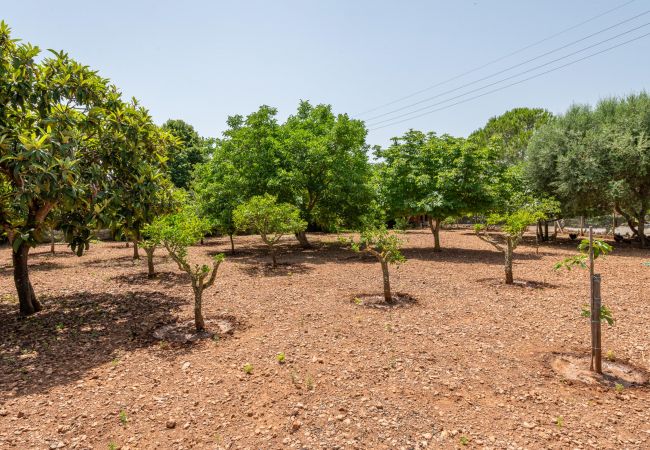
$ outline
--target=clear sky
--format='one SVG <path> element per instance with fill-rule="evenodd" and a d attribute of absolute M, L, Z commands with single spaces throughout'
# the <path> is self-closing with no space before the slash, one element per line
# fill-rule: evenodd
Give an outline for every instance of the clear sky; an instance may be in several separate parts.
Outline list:
<path fill-rule="evenodd" d="M 170 117 L 188 121 L 204 136 L 221 136 L 228 115 L 247 114 L 263 103 L 277 107 L 281 119 L 294 112 L 299 99 L 332 104 L 335 111 L 355 115 L 417 91 L 493 60 L 629 1 L 623 0 L 460 0 L 432 1 L 337 0 L 173 1 L 160 0 L 100 1 L 78 0 L 0 0 L 0 17 L 10 24 L 16 37 L 44 48 L 62 49 L 110 79 L 129 97 L 136 96 L 160 124 Z M 464 136 L 483 125 L 488 118 L 518 106 L 544 107 L 558 114 L 575 102 L 593 103 L 603 96 L 620 95 L 650 88 L 650 36 L 566 68 L 450 108 L 370 132 L 368 143 L 383 145 L 409 128 Z M 361 118 L 370 117 L 447 91 L 547 52 L 650 10 L 650 0 L 637 0 L 591 22 L 457 80 Z M 642 28 L 586 51 L 486 89 L 490 90 L 649 32 L 650 12 L 572 46 L 490 79 L 430 100 L 435 103 L 529 69 L 637 27 Z M 457 99 L 462 100 L 485 90 Z"/>

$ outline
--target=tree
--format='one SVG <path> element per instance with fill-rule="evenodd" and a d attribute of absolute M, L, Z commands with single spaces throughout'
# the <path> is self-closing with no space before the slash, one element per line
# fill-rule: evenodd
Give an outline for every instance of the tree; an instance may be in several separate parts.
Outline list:
<path fill-rule="evenodd" d="M 490 145 L 498 147 L 499 160 L 508 165 L 517 164 L 523 161 L 529 141 L 536 131 L 545 124 L 552 120 L 552 114 L 545 109 L 520 107 L 510 110 L 501 115 L 490 118 L 484 127 L 471 134 L 470 139 L 485 147 Z"/>
<path fill-rule="evenodd" d="M 383 276 L 383 283 L 384 299 L 387 304 L 393 304 L 395 301 L 391 291 L 389 273 L 389 264 L 400 264 L 406 260 L 400 251 L 401 241 L 394 233 L 389 233 L 385 227 L 381 227 L 364 230 L 360 235 L 358 241 L 351 239 L 344 241 L 349 243 L 353 251 L 358 252 L 365 252 L 372 255 L 380 262 Z"/>
<path fill-rule="evenodd" d="M 112 213 L 112 228 L 120 232 L 133 243 L 133 259 L 139 259 L 138 244 L 141 238 L 141 229 L 156 217 L 168 213 L 173 209 L 172 186 L 165 172 L 165 164 L 168 147 L 174 145 L 175 139 L 155 125 L 146 110 L 134 102 L 118 105 L 105 119 L 100 142 L 102 146 L 113 149 L 114 158 L 111 173 L 111 185 L 112 201 L 110 209 Z"/>
<path fill-rule="evenodd" d="M 371 201 L 372 193 L 368 184 L 371 175 L 367 156 L 365 139 L 367 131 L 362 121 L 349 118 L 346 114 L 335 115 L 330 105 L 322 105 L 312 106 L 308 101 L 301 101 L 295 115 L 290 116 L 281 128 L 281 144 L 282 157 L 278 168 L 279 190 L 280 200 L 291 203 L 300 209 L 302 218 L 308 223 L 309 229 L 321 228 L 331 231 L 343 226 L 354 227 L 358 226 L 366 211 L 366 205 Z M 305 232 L 299 232 L 296 236 L 303 247 L 310 247 Z"/>
<path fill-rule="evenodd" d="M 162 129 L 166 131 L 176 138 L 174 144 L 169 147 L 167 154 L 169 159 L 167 164 L 171 181 L 178 188 L 189 189 L 192 177 L 192 173 L 196 165 L 205 162 L 211 150 L 212 140 L 201 138 L 192 126 L 182 120 L 175 120 L 171 119 L 163 124 Z"/>
<path fill-rule="evenodd" d="M 290 233 L 297 233 L 306 229 L 307 223 L 300 218 L 300 210 L 291 204 L 285 203 L 277 203 L 277 197 L 267 194 L 263 196 L 255 196 L 235 209 L 233 215 L 236 227 L 241 230 L 251 230 L 259 234 L 269 248 L 274 268 L 277 264 L 276 257 L 276 245 L 283 236 Z"/>
<path fill-rule="evenodd" d="M 106 174 L 112 162 L 112 153 L 98 146 L 99 125 L 112 101 L 119 101 L 119 94 L 97 73 L 73 60 L 65 53 L 51 51 L 51 55 L 37 62 L 40 50 L 28 43 L 19 43 L 11 38 L 10 30 L 6 23 L 0 21 L 0 161 L 0 185 L 2 189 L 2 200 L 0 204 L 0 226 L 11 242 L 15 284 L 18 295 L 21 315 L 30 315 L 42 309 L 29 279 L 28 256 L 30 247 L 35 246 L 47 223 L 48 215 L 55 210 L 62 214 L 71 211 L 81 211 L 84 226 L 106 205 Z M 81 236 L 73 230 L 74 224 L 67 224 L 67 237 Z"/>
<path fill-rule="evenodd" d="M 380 194 L 391 217 L 405 217 L 422 214 L 427 214 L 434 239 L 434 251 L 441 251 L 439 233 L 441 221 L 450 216 L 458 216 L 484 210 L 488 207 L 491 199 L 487 188 L 489 155 L 488 149 L 477 146 L 471 141 L 446 135 L 438 137 L 433 133 L 426 134 L 412 129 L 402 137 L 393 139 L 393 144 L 387 149 L 377 151 L 377 156 L 385 160 L 379 167 Z"/>
<path fill-rule="evenodd" d="M 603 100 L 594 108 L 577 105 L 571 107 L 565 114 L 546 125 L 534 136 L 529 145 L 527 167 L 529 178 L 537 189 L 546 188 L 561 201 L 566 211 L 580 212 L 586 215 L 607 212 L 615 210 L 626 218 L 630 227 L 639 238 L 642 246 L 647 246 L 644 226 L 645 218 L 650 207 L 650 141 L 648 137 L 650 130 L 650 96 L 643 92 L 626 98 L 612 98 Z"/>
<path fill-rule="evenodd" d="M 231 246 L 231 253 L 235 252 L 234 241 L 233 237 L 237 231 L 233 216 L 235 208 L 243 202 L 244 182 L 238 175 L 238 171 L 232 164 L 224 153 L 222 146 L 218 145 L 213 154 L 211 160 L 196 167 L 192 184 L 192 191 L 195 195 L 200 216 L 207 218 L 218 232 L 229 237 Z"/>
<path fill-rule="evenodd" d="M 198 218 L 192 211 L 184 210 L 179 213 L 166 216 L 153 222 L 147 229 L 148 234 L 161 242 L 171 257 L 176 263 L 179 269 L 185 272 L 190 276 L 194 295 L 194 311 L 195 327 L 198 332 L 206 330 L 202 312 L 202 298 L 203 292 L 214 284 L 219 266 L 225 260 L 225 255 L 219 254 L 213 257 L 212 266 L 195 264 L 190 264 L 188 257 L 188 247 L 199 242 L 209 228 L 209 223 L 203 219 Z"/>

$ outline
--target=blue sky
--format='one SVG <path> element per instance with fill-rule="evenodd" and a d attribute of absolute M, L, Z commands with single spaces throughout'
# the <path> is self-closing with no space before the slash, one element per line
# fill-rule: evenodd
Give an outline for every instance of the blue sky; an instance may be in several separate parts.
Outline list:
<path fill-rule="evenodd" d="M 96 69 L 119 86 L 126 96 L 136 96 L 160 124 L 169 118 L 179 118 L 193 124 L 203 136 L 221 136 L 228 114 L 247 114 L 263 103 L 277 107 L 281 119 L 294 111 L 300 99 L 332 104 L 335 111 L 354 115 L 399 98 L 497 58 L 624 3 L 629 0 L 460 0 L 434 1 L 328 0 L 186 1 L 114 0 L 110 2 L 87 1 L 2 0 L 0 15 L 13 28 L 14 36 L 45 48 L 64 49 L 80 61 Z M 572 102 L 596 102 L 599 98 L 647 89 L 650 78 L 650 36 L 614 50 L 541 77 L 448 109 L 369 132 L 368 143 L 383 145 L 409 128 L 464 136 L 483 125 L 488 118 L 518 106 L 544 107 L 556 113 L 564 111 Z M 650 9 L 650 0 L 637 0 L 583 26 L 460 79 L 375 113 L 382 113 L 462 85 L 561 46 Z M 515 70 L 465 89 L 475 88 L 577 50 L 650 21 L 649 13 L 614 29 Z M 650 31 L 649 26 L 591 50 L 595 51 Z M 557 63 L 567 62 L 590 53 L 585 52 Z M 448 96 L 465 92 L 461 89 Z"/>

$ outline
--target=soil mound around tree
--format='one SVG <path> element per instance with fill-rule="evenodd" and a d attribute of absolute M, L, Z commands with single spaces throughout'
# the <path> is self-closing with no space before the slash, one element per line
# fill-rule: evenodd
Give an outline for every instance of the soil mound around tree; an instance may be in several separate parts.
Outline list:
<path fill-rule="evenodd" d="M 240 324 L 234 316 L 224 315 L 205 320 L 206 330 L 201 332 L 196 332 L 194 320 L 178 323 L 178 322 L 167 324 L 155 330 L 153 333 L 154 338 L 161 340 L 185 344 L 195 342 L 202 339 L 209 339 L 217 336 L 220 338 L 229 336 L 233 334 Z"/>
<path fill-rule="evenodd" d="M 357 305 L 365 307 L 381 309 L 388 309 L 413 306 L 417 303 L 417 299 L 410 295 L 405 293 L 393 293 L 392 296 L 393 301 L 390 303 L 386 302 L 383 294 L 359 294 L 352 297 L 351 302 Z"/>
<path fill-rule="evenodd" d="M 625 387 L 632 387 L 647 386 L 650 382 L 649 374 L 643 370 L 623 361 L 618 361 L 602 360 L 603 375 L 599 375 L 594 372 L 590 371 L 590 355 L 562 354 L 554 354 L 550 361 L 550 365 L 554 372 L 566 380 L 583 383 L 591 385 L 603 384 L 614 387 L 619 384 Z"/>

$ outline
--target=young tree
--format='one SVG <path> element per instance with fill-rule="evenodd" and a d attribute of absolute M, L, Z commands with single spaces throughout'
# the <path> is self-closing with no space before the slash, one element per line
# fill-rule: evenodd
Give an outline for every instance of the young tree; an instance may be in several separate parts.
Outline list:
<path fill-rule="evenodd" d="M 233 214 L 235 226 L 242 231 L 251 230 L 260 235 L 264 243 L 268 246 L 274 268 L 277 264 L 276 255 L 276 245 L 284 235 L 305 230 L 307 223 L 301 219 L 299 209 L 288 203 L 278 203 L 276 197 L 267 194 L 263 196 L 255 196 L 235 209 Z"/>
<path fill-rule="evenodd" d="M 214 284 L 219 266 L 226 257 L 222 253 L 213 257 L 212 266 L 195 264 L 191 264 L 188 259 L 188 247 L 194 245 L 199 242 L 209 228 L 209 223 L 203 219 L 198 218 L 191 211 L 185 210 L 177 214 L 169 215 L 155 221 L 147 228 L 147 232 L 155 239 L 159 240 L 180 269 L 190 275 L 194 297 L 194 315 L 196 331 L 205 331 L 205 324 L 202 312 L 202 298 L 203 292 Z"/>
<path fill-rule="evenodd" d="M 349 243 L 353 251 L 360 252 L 365 252 L 372 255 L 380 262 L 383 276 L 383 283 L 384 299 L 387 304 L 393 304 L 395 300 L 392 294 L 390 285 L 389 268 L 389 264 L 400 264 L 406 260 L 400 251 L 402 241 L 393 233 L 391 233 L 384 227 L 365 230 L 361 233 L 358 241 L 351 239 L 344 241 Z"/>
<path fill-rule="evenodd" d="M 76 62 L 63 52 L 56 52 L 37 62 L 40 51 L 37 47 L 12 39 L 7 23 L 0 22 L 0 144 L 0 182 L 3 199 L 0 203 L 0 228 L 11 242 L 15 284 L 18 295 L 21 315 L 30 315 L 42 309 L 30 281 L 28 269 L 28 253 L 45 229 L 50 212 L 57 210 L 62 214 L 69 211 L 80 210 L 88 213 L 83 216 L 85 226 L 105 204 L 106 174 L 113 161 L 113 155 L 98 146 L 97 137 L 105 110 L 111 107 L 109 100 L 119 100 L 119 94 L 109 89 L 107 81 L 89 68 Z"/>
<path fill-rule="evenodd" d="M 476 235 L 482 240 L 490 244 L 504 254 L 505 284 L 514 284 L 513 271 L 513 263 L 514 253 L 529 225 L 545 217 L 542 211 L 532 211 L 528 209 L 520 209 L 511 213 L 501 214 L 493 214 L 489 216 L 485 224 L 476 224 L 475 229 Z M 488 233 L 488 226 L 501 225 L 502 237 L 495 234 Z"/>

